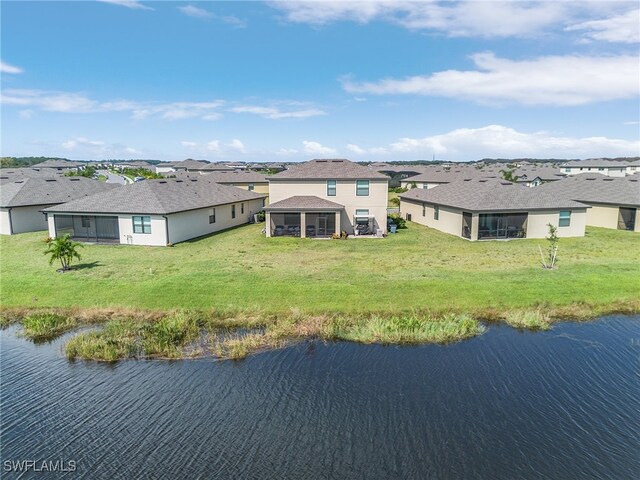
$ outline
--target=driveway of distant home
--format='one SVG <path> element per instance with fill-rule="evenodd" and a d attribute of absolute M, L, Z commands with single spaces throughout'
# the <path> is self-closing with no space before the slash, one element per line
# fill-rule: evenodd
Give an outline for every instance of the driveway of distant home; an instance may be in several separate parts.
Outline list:
<path fill-rule="evenodd" d="M 107 177 L 106 183 L 112 183 L 124 185 L 127 183 L 125 178 L 124 177 L 119 175 L 113 174 L 105 170 L 100 170 L 97 172 L 99 175 L 103 175 Z"/>

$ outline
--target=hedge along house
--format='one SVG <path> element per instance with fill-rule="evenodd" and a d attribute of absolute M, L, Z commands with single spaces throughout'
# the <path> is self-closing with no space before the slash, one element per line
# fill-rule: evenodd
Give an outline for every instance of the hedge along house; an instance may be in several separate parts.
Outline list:
<path fill-rule="evenodd" d="M 0 234 L 7 235 L 38 231 L 46 231 L 48 227 L 47 220 L 41 209 L 82 198 L 103 191 L 108 191 L 119 188 L 117 185 L 105 183 L 82 177 L 66 177 L 55 174 L 36 174 L 39 176 L 32 176 L 36 171 L 25 172 L 26 168 L 14 174 L 1 175 L 0 184 Z"/>
<path fill-rule="evenodd" d="M 314 160 L 294 165 L 287 170 L 269 177 L 269 206 L 265 208 L 267 225 L 266 230 L 267 236 L 327 237 L 345 230 L 348 234 L 371 235 L 387 232 L 387 215 L 388 177 L 383 174 L 345 159 L 328 159 L 326 160 Z"/>
<path fill-rule="evenodd" d="M 201 178 L 186 179 L 146 180 L 47 209 L 50 236 L 55 237 L 68 233 L 76 240 L 89 242 L 160 246 L 177 243 L 248 223 L 252 215 L 263 209 L 265 195 L 223 185 Z"/>
<path fill-rule="evenodd" d="M 622 178 L 607 177 L 593 173 L 588 174 L 572 176 L 561 181 L 541 187 L 552 194 L 558 196 L 562 196 L 590 206 L 587 215 L 587 225 L 613 229 L 640 232 L 640 175 L 633 175 Z"/>
<path fill-rule="evenodd" d="M 407 219 L 447 233 L 471 240 L 509 239 L 526 238 L 545 238 L 548 234 L 548 223 L 558 227 L 558 237 L 575 237 L 584 236 L 585 230 L 587 205 L 544 191 L 543 187 L 531 188 L 504 181 L 483 179 L 458 181 L 431 189 L 413 189 L 401 195 L 400 211 Z"/>

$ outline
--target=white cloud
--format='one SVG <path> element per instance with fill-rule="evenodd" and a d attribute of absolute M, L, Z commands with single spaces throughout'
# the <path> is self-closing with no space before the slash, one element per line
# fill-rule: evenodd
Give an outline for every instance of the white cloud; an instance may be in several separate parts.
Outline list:
<path fill-rule="evenodd" d="M 207 10 L 192 5 L 183 6 L 177 7 L 182 13 L 188 16 L 199 18 L 212 18 L 213 14 Z"/>
<path fill-rule="evenodd" d="M 244 105 L 232 108 L 231 111 L 235 113 L 249 113 L 259 115 L 265 118 L 272 119 L 299 118 L 306 118 L 315 116 L 326 115 L 326 112 L 316 108 L 288 111 L 281 111 L 280 109 L 273 107 L 268 107 L 252 105 Z"/>
<path fill-rule="evenodd" d="M 640 43 L 640 9 L 633 9 L 625 13 L 604 19 L 587 21 L 565 27 L 565 31 L 584 31 L 584 36 L 589 39 L 609 42 L 632 43 Z"/>
<path fill-rule="evenodd" d="M 219 152 L 220 150 L 220 142 L 217 140 L 213 140 L 209 142 L 208 142 L 206 146 L 206 149 L 213 152 Z"/>
<path fill-rule="evenodd" d="M 4 91 L 0 97 L 0 103 L 7 105 L 13 105 L 38 108 L 45 111 L 67 113 L 129 112 L 132 119 L 141 120 L 153 116 L 168 120 L 176 120 L 188 118 L 198 118 L 206 120 L 216 120 L 222 116 L 217 109 L 225 104 L 220 100 L 208 102 L 172 102 L 168 103 L 150 102 L 138 102 L 126 100 L 119 100 L 102 102 L 89 98 L 86 94 L 77 92 L 59 92 L 19 89 L 9 89 Z"/>
<path fill-rule="evenodd" d="M 33 111 L 29 109 L 24 109 L 26 110 L 21 110 L 19 113 L 19 117 L 22 119 L 28 119 L 32 118 L 33 114 Z"/>
<path fill-rule="evenodd" d="M 274 153 L 277 155 L 282 156 L 293 155 L 298 153 L 298 150 L 290 148 L 281 148 Z"/>
<path fill-rule="evenodd" d="M 103 147 L 105 142 L 100 141 L 90 140 L 86 138 L 82 137 L 76 137 L 62 143 L 62 147 L 69 150 L 73 150 L 79 147 Z"/>
<path fill-rule="evenodd" d="M 636 56 L 632 55 L 591 57 L 583 56 L 551 56 L 519 61 L 499 58 L 490 52 L 476 54 L 471 57 L 478 69 L 469 71 L 451 70 L 437 72 L 430 75 L 408 77 L 400 79 L 389 78 L 374 82 L 355 83 L 350 77 L 342 77 L 343 88 L 349 93 L 363 93 L 380 95 L 399 94 L 442 96 L 488 104 L 518 103 L 528 105 L 580 105 L 595 102 L 634 97 L 638 95 L 638 79 L 640 75 L 640 65 Z"/>
<path fill-rule="evenodd" d="M 97 0 L 103 3 L 108 3 L 123 6 L 131 9 L 148 10 L 154 10 L 153 8 L 145 5 L 136 0 Z"/>
<path fill-rule="evenodd" d="M 197 147 L 198 144 L 196 142 L 188 141 L 182 141 L 180 142 L 183 147 L 192 148 Z"/>
<path fill-rule="evenodd" d="M 454 130 L 444 134 L 429 136 L 422 138 L 402 138 L 389 146 L 390 150 L 399 154 L 406 154 L 412 157 L 430 158 L 434 154 L 453 160 L 472 160 L 487 157 L 512 158 L 523 157 L 546 158 L 557 158 L 633 156 L 640 156 L 640 141 L 633 141 L 603 137 L 587 137 L 581 138 L 552 135 L 546 132 L 523 133 L 501 125 L 491 125 L 480 128 L 463 128 Z"/>
<path fill-rule="evenodd" d="M 622 124 L 626 125 L 639 125 L 640 123 L 640 121 L 627 121 Z"/>
<path fill-rule="evenodd" d="M 2 61 L 0 61 L 0 72 L 3 73 L 14 74 L 18 74 L 23 73 L 24 70 L 22 68 L 11 65 Z"/>
<path fill-rule="evenodd" d="M 445 34 L 452 37 L 468 37 L 472 36 L 491 37 L 531 36 L 551 26 L 562 23 L 575 12 L 576 6 L 565 2 L 527 2 L 497 1 L 483 2 L 473 1 L 451 2 L 421 1 L 372 1 L 350 2 L 328 1 L 301 1 L 299 2 L 270 2 L 271 6 L 283 12 L 288 21 L 319 26 L 339 21 L 349 21 L 364 24 L 374 21 L 385 21 L 412 30 L 427 30 Z"/>
<path fill-rule="evenodd" d="M 319 142 L 311 141 L 304 140 L 302 143 L 304 148 L 303 148 L 305 153 L 313 155 L 328 155 L 335 154 L 336 150 L 332 148 L 321 145 Z"/>
<path fill-rule="evenodd" d="M 241 153 L 246 153 L 246 150 L 244 144 L 238 139 L 234 139 L 226 146 L 233 150 L 237 151 Z"/>
<path fill-rule="evenodd" d="M 354 144 L 347 144 L 346 146 L 347 150 L 357 155 L 361 155 L 367 152 L 366 151 L 366 150 Z"/>

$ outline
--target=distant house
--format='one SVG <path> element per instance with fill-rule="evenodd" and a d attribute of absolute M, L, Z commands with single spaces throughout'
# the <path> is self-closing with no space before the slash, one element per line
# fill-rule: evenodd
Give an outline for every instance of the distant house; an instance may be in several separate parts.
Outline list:
<path fill-rule="evenodd" d="M 326 160 L 314 160 L 290 166 L 288 170 L 269 177 L 269 194 L 270 204 L 265 210 L 267 217 L 267 236 L 276 236 L 287 235 L 305 237 L 324 237 L 343 231 L 352 234 L 370 234 L 385 233 L 387 229 L 387 217 L 388 177 L 380 173 L 345 159 L 328 159 Z"/>
<path fill-rule="evenodd" d="M 210 173 L 216 171 L 233 171 L 234 169 L 225 165 L 218 164 L 214 164 L 203 161 L 199 161 L 191 159 L 188 159 L 183 161 L 177 162 L 173 162 L 173 167 L 174 171 L 179 172 L 181 171 L 186 172 L 191 172 Z"/>
<path fill-rule="evenodd" d="M 268 177 L 253 171 L 214 171 L 216 172 L 206 173 L 206 179 L 225 185 L 233 186 L 258 193 L 269 194 L 269 186 Z M 176 178 L 187 178 L 200 174 L 177 173 Z"/>
<path fill-rule="evenodd" d="M 77 240 L 89 242 L 160 246 L 177 243 L 247 223 L 252 215 L 262 210 L 266 196 L 206 180 L 201 178 L 152 180 L 131 184 L 106 192 L 46 209 L 50 236 L 54 237 L 67 233 Z"/>
<path fill-rule="evenodd" d="M 103 191 L 107 191 L 118 187 L 113 184 L 108 184 L 87 178 L 46 175 L 38 177 L 18 176 L 7 176 L 1 180 L 0 189 L 0 234 L 8 235 L 36 231 L 47 230 L 48 226 L 45 215 L 40 211 L 44 208 L 85 197 Z"/>
<path fill-rule="evenodd" d="M 544 238 L 548 233 L 547 223 L 558 227 L 558 237 L 573 237 L 584 236 L 585 230 L 587 205 L 568 199 L 564 196 L 541 193 L 541 187 L 533 189 L 505 181 L 485 179 L 468 179 L 447 184 L 430 189 L 417 188 L 400 195 L 401 202 L 400 209 L 405 218 L 441 231 L 471 240 L 531 238 Z"/>
<path fill-rule="evenodd" d="M 175 172 L 176 170 L 173 163 L 167 162 L 162 162 L 155 165 L 155 172 L 158 174 L 169 174 Z"/>
<path fill-rule="evenodd" d="M 627 167 L 630 166 L 629 162 L 600 159 L 586 159 L 588 160 L 573 161 L 562 164 L 561 169 L 562 172 L 568 175 L 573 175 L 587 173 L 599 173 L 606 176 L 615 177 L 624 177 L 627 173 Z"/>
<path fill-rule="evenodd" d="M 623 178 L 607 177 L 591 173 L 583 175 L 572 176 L 559 182 L 543 186 L 545 192 L 555 196 L 562 196 L 590 206 L 587 215 L 587 225 L 640 232 L 640 175 L 634 175 Z"/>
<path fill-rule="evenodd" d="M 65 160 L 54 160 L 52 159 L 33 165 L 34 168 L 41 168 L 39 169 L 47 168 L 54 169 L 60 171 L 67 171 L 71 170 L 73 171 L 77 171 L 85 167 L 84 163 L 80 162 L 71 161 Z"/>
<path fill-rule="evenodd" d="M 155 171 L 155 166 L 145 161 L 130 161 L 126 162 L 121 162 L 113 165 L 120 170 L 127 169 L 125 168 L 137 169 L 141 168 L 146 170 Z"/>
<path fill-rule="evenodd" d="M 626 171 L 627 175 L 633 175 L 639 172 L 640 172 L 640 159 L 628 162 L 626 167 Z"/>

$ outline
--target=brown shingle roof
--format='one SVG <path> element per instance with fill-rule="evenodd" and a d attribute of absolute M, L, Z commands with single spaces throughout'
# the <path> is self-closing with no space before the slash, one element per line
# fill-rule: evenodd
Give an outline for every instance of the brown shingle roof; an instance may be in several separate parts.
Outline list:
<path fill-rule="evenodd" d="M 265 211 L 292 210 L 340 210 L 344 208 L 343 205 L 320 198 L 316 196 L 293 196 L 271 204 L 267 207 L 265 207 Z"/>
<path fill-rule="evenodd" d="M 293 165 L 286 170 L 270 177 L 269 180 L 308 179 L 357 179 L 388 180 L 387 176 L 374 170 L 345 159 L 316 159 L 309 161 Z"/>

